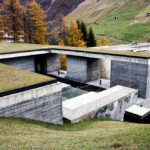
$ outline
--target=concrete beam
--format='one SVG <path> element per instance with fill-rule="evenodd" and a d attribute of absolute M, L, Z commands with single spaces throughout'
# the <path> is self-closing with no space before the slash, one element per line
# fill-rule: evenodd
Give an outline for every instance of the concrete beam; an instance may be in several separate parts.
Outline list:
<path fill-rule="evenodd" d="M 114 60 L 128 62 L 138 63 L 142 64 L 146 64 L 148 63 L 148 59 L 147 58 L 143 58 L 133 57 L 133 56 L 131 57 L 114 55 L 106 54 L 99 54 L 97 53 L 83 52 L 72 51 L 66 50 L 67 51 L 63 50 L 53 50 L 52 48 L 51 53 L 59 54 L 63 54 L 73 56 L 77 56 L 91 58 L 105 59 Z"/>

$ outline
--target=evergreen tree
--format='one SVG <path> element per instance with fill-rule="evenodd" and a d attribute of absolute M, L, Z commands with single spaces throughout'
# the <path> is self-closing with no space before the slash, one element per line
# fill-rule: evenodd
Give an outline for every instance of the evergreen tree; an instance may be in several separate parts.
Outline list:
<path fill-rule="evenodd" d="M 80 20 L 76 20 L 76 22 L 78 26 L 78 27 L 81 31 L 81 24 Z"/>
<path fill-rule="evenodd" d="M 47 31 L 46 24 L 44 20 L 46 17 L 46 16 L 40 5 L 38 4 L 36 4 L 38 3 L 34 0 L 30 3 L 29 4 L 27 10 L 29 13 L 30 23 L 32 27 L 32 34 L 31 32 L 32 43 L 41 44 L 45 44 L 46 40 Z"/>
<path fill-rule="evenodd" d="M 80 29 L 83 35 L 84 36 L 82 36 L 84 41 L 87 43 L 88 34 L 87 31 L 87 26 L 86 25 L 82 20 L 80 24 Z"/>
<path fill-rule="evenodd" d="M 23 29 L 23 7 L 19 2 L 18 0 L 8 0 L 4 2 L 2 6 L 3 15 L 4 21 L 4 31 L 9 35 L 13 37 L 13 41 L 15 42 L 19 42 L 19 36 L 23 35 L 24 34 Z"/>
<path fill-rule="evenodd" d="M 84 42 L 82 38 L 82 34 L 79 28 L 78 27 L 78 26 L 75 20 L 73 19 L 71 19 L 69 25 L 69 31 L 68 44 L 69 46 L 82 47 L 86 47 L 86 43 Z"/>
<path fill-rule="evenodd" d="M 90 26 L 88 34 L 87 45 L 89 47 L 94 47 L 98 44 L 97 43 L 94 32 L 91 26 Z"/>

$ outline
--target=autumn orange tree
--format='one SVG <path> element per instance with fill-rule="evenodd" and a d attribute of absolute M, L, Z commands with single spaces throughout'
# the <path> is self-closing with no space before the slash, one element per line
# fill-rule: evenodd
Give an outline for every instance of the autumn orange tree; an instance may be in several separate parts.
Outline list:
<path fill-rule="evenodd" d="M 4 22 L 3 17 L 4 16 L 0 15 L 0 41 L 1 41 L 4 34 Z"/>
<path fill-rule="evenodd" d="M 40 5 L 38 4 L 36 4 L 38 3 L 34 0 L 30 3 L 29 2 L 26 10 L 28 12 L 29 16 L 30 23 L 32 27 L 32 34 L 29 35 L 32 37 L 32 41 L 31 43 L 41 44 L 45 44 L 46 40 L 47 30 L 46 24 L 44 20 L 45 20 L 46 16 Z"/>
<path fill-rule="evenodd" d="M 103 38 L 98 41 L 98 46 L 104 46 L 109 45 L 109 40 L 107 38 Z"/>
<path fill-rule="evenodd" d="M 2 12 L 4 24 L 4 31 L 9 35 L 13 37 L 13 41 L 15 42 L 19 42 L 19 36 L 24 34 L 23 29 L 23 9 L 24 9 L 22 5 L 20 4 L 19 0 L 6 0 L 8 1 L 4 1 L 4 3 L 2 5 Z"/>
<path fill-rule="evenodd" d="M 78 25 L 74 19 L 72 18 L 69 23 L 69 35 L 67 41 L 68 39 L 68 44 L 69 46 L 82 47 L 86 47 L 86 42 L 83 41 L 82 36 L 81 30 L 78 28 Z"/>

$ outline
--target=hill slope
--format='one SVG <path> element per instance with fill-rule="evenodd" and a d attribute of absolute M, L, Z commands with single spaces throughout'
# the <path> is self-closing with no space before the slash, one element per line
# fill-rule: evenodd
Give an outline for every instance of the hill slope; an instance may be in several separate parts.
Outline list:
<path fill-rule="evenodd" d="M 113 149 L 129 149 L 140 150 L 138 149 L 149 150 L 150 148 L 150 126 L 148 125 L 125 123 L 118 122 L 114 121 L 103 121 L 98 119 L 94 120 L 86 121 L 74 124 L 65 123 L 64 126 L 58 126 L 39 122 L 20 119 L 4 119 L 0 118 L 0 150 L 4 150 L 8 149 L 15 150 L 26 150 L 30 149 L 35 150 L 33 149 L 52 150 L 86 150 Z"/>
<path fill-rule="evenodd" d="M 67 21 L 70 17 L 75 17 L 76 19 L 80 19 L 84 20 L 87 24 L 91 24 L 94 28 L 96 33 L 99 37 L 104 36 L 131 42 L 132 41 L 141 42 L 145 42 L 150 41 L 150 17 L 146 17 L 146 13 L 150 13 L 150 0 L 98 0 L 100 1 L 95 0 L 91 1 L 92 0 L 87 0 L 82 3 L 75 9 L 66 17 Z M 114 20 L 114 17 L 118 17 L 119 19 L 118 21 Z M 93 23 L 95 22 L 99 22 L 99 24 L 97 25 Z"/>
<path fill-rule="evenodd" d="M 106 37 L 110 38 L 112 42 L 113 41 L 118 44 L 123 42 L 121 41 L 125 41 L 129 42 L 133 41 L 138 42 L 145 42 L 150 41 L 150 16 L 146 18 L 146 14 L 150 12 L 150 0 L 70 0 L 36 0 L 37 2 L 41 4 L 47 15 L 47 20 L 49 23 L 49 30 L 53 31 L 52 30 L 55 25 L 55 20 L 56 16 L 60 13 L 64 14 L 65 17 L 66 15 L 66 19 L 67 23 L 68 21 L 71 17 L 84 20 L 88 25 L 92 25 L 97 35 L 97 38 Z M 24 6 L 27 1 L 32 1 L 30 0 L 20 0 L 20 1 Z M 117 17 L 120 19 L 116 21 L 115 21 L 113 17 Z M 0 5 L 3 1 L 5 0 L 0 0 Z M 95 24 L 93 23 L 97 22 L 100 24 Z M 120 39 L 116 41 L 114 39 Z"/>

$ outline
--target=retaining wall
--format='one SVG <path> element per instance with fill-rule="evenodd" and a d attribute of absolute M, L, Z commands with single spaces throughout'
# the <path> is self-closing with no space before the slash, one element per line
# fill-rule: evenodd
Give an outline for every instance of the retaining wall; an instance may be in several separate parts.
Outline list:
<path fill-rule="evenodd" d="M 45 86 L 30 90 L 22 92 L 15 94 L 10 95 L 3 97 L 0 98 L 0 117 L 15 117 L 24 118 L 42 121 L 45 122 L 57 124 L 63 124 L 62 109 L 61 87 L 60 83 L 56 83 L 54 84 L 53 84 Z"/>

